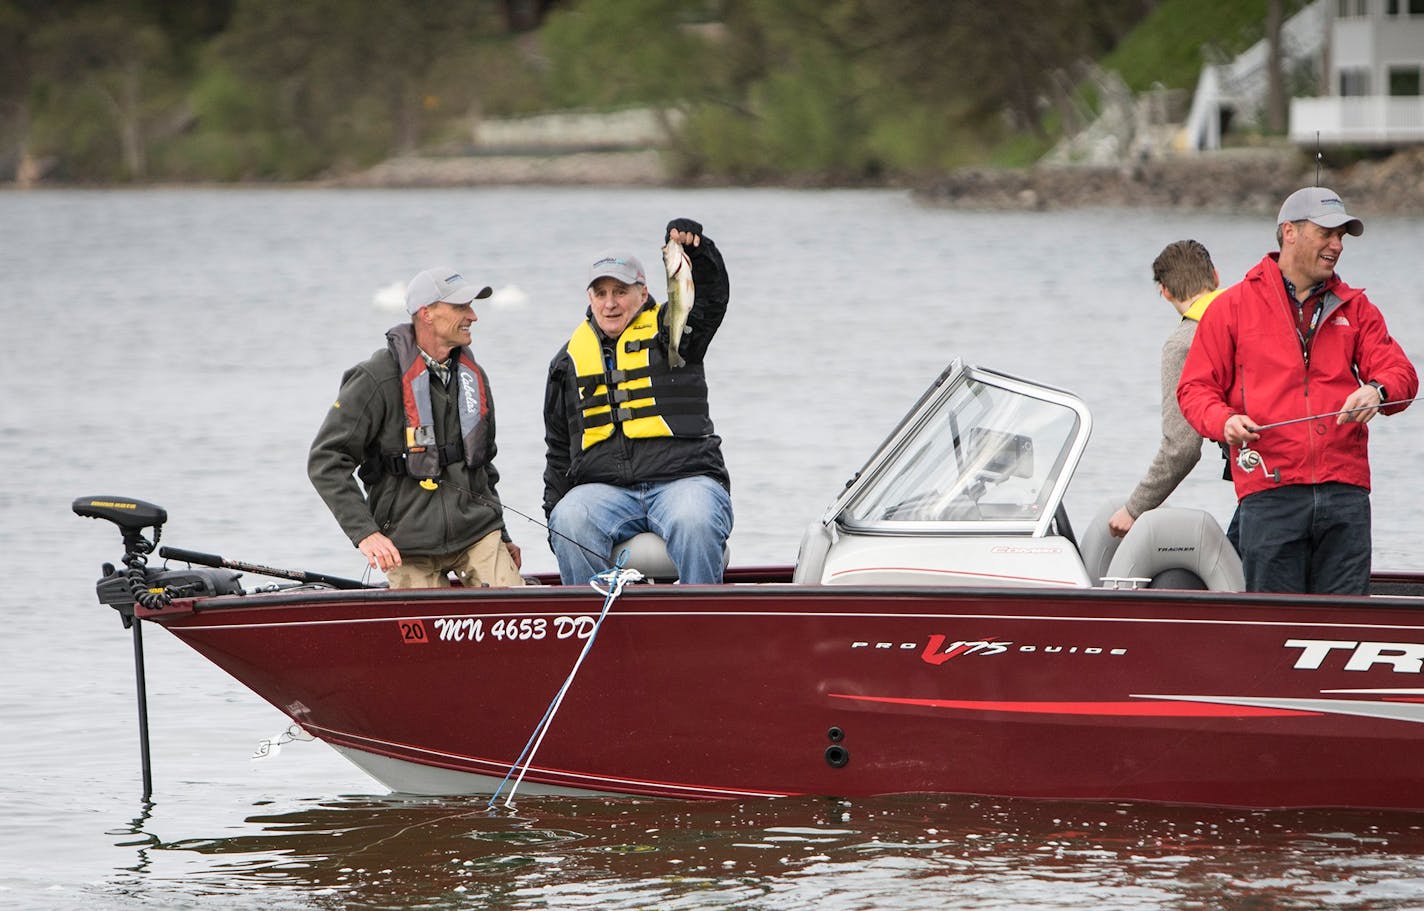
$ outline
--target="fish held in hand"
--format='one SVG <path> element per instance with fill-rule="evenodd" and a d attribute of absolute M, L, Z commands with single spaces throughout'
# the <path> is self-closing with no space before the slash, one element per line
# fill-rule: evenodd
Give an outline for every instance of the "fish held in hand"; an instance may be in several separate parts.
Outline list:
<path fill-rule="evenodd" d="M 693 306 L 694 292 L 690 261 L 682 245 L 675 240 L 669 240 L 662 250 L 667 276 L 667 298 L 669 335 L 668 354 L 669 362 L 672 367 L 679 367 L 686 364 L 679 350 L 683 336 L 687 329 L 687 321 Z"/>

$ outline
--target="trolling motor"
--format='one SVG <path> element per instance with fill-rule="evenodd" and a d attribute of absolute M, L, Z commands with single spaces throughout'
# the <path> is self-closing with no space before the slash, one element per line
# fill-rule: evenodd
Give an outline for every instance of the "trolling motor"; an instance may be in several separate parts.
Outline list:
<path fill-rule="evenodd" d="M 116 609 L 120 614 L 125 629 L 132 626 L 136 604 L 147 609 L 158 609 L 172 602 L 174 598 L 204 597 L 226 594 L 242 594 L 238 572 L 204 569 L 155 569 L 147 566 L 148 557 L 156 546 L 167 518 L 166 510 L 144 501 L 121 497 L 96 496 L 78 498 L 71 504 L 75 515 L 108 520 L 118 526 L 122 535 L 125 552 L 122 561 L 126 569 L 120 570 L 110 563 L 102 564 L 103 575 L 96 584 L 97 600 Z M 153 541 L 149 541 L 143 534 L 145 528 L 153 528 Z"/>
<path fill-rule="evenodd" d="M 144 802 L 151 799 L 152 783 L 141 623 L 135 623 L 136 607 L 157 611 L 179 598 L 201 598 L 245 593 L 238 583 L 241 574 L 236 569 L 305 583 L 344 589 L 377 587 L 359 581 L 294 570 L 287 570 L 229 560 L 213 555 L 167 547 L 160 549 L 160 556 L 203 564 L 212 568 L 149 568 L 148 556 L 155 550 L 168 514 L 164 508 L 139 500 L 107 495 L 74 499 L 71 509 L 78 516 L 108 520 L 119 527 L 125 550 L 122 570 L 109 563 L 102 564 L 102 576 L 96 584 L 97 599 L 119 611 L 124 627 L 132 630 L 140 736 Z M 142 532 L 152 527 L 153 541 L 148 540 Z"/>
<path fill-rule="evenodd" d="M 153 527 L 155 542 L 168 515 L 164 509 L 142 501 L 116 497 L 80 497 L 73 502 L 72 509 L 79 516 L 105 519 L 119 526 L 125 546 L 124 562 L 127 569 L 121 572 L 108 562 L 103 565 L 103 576 L 96 586 L 99 600 L 119 611 L 125 628 L 131 628 L 134 654 L 143 789 L 142 798 L 147 803 L 152 795 L 152 778 L 142 634 L 142 624 L 134 622 L 135 603 L 154 608 L 171 601 L 171 596 L 154 571 L 147 568 L 147 556 L 156 546 L 142 535 L 143 529 Z"/>

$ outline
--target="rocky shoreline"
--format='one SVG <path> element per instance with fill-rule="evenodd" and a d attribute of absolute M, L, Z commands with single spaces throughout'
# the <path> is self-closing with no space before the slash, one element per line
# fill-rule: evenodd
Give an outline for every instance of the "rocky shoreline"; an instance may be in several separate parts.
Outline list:
<path fill-rule="evenodd" d="M 513 185 L 596 186 L 665 185 L 669 182 L 660 152 L 652 149 L 609 151 L 553 152 L 546 154 L 495 154 L 434 157 L 411 156 L 391 159 L 364 171 L 320 181 L 325 186 L 403 188 Z"/>
<path fill-rule="evenodd" d="M 1046 211 L 1086 208 L 1156 208 L 1229 214 L 1274 214 L 1288 193 L 1316 182 L 1314 158 L 1294 148 L 1251 148 L 1196 155 L 1170 157 L 1114 166 L 1043 164 L 1021 169 L 966 168 L 914 183 L 865 181 L 855 184 L 794 180 L 762 185 L 807 188 L 845 187 L 910 189 L 917 200 L 926 205 L 967 210 Z M 653 148 L 540 153 L 414 156 L 391 159 L 365 170 L 302 183 L 263 183 L 268 187 L 297 186 L 378 188 L 435 188 L 497 186 L 733 186 L 704 178 L 689 184 L 670 175 L 661 153 Z M 1318 182 L 1339 192 L 1354 212 L 1385 215 L 1424 215 L 1424 146 L 1380 158 L 1362 160 L 1336 168 L 1323 165 Z"/>
<path fill-rule="evenodd" d="M 1114 166 L 1041 164 L 1023 169 L 968 168 L 948 173 L 911 187 L 916 199 L 927 205 L 962 209 L 1044 211 L 1083 208 L 1158 208 L 1219 213 L 1274 214 L 1288 193 L 1316 182 L 1314 157 L 1292 147 L 1234 149 L 1215 153 L 1161 158 Z M 659 151 L 647 149 L 567 153 L 394 158 L 368 170 L 319 181 L 324 186 L 398 188 L 515 185 L 585 186 L 668 186 L 680 183 L 669 175 Z M 1318 182 L 1339 191 L 1352 209 L 1371 214 L 1424 214 L 1424 146 L 1382 158 L 1361 160 L 1336 168 L 1322 166 Z M 698 186 L 715 185 L 715 181 L 697 181 Z M 887 186 L 867 181 L 860 186 Z"/>
<path fill-rule="evenodd" d="M 1098 207 L 1169 208 L 1221 213 L 1274 214 L 1285 197 L 1298 188 L 1316 183 L 1314 158 L 1294 149 L 1243 149 L 1147 161 L 1112 167 L 1068 165 L 1042 165 L 1025 169 L 967 169 L 951 173 L 916 191 L 916 197 L 926 204 L 964 209 L 1040 211 Z M 1362 160 L 1336 170 L 1323 165 L 1318 182 L 1339 192 L 1353 211 L 1372 214 L 1424 215 L 1424 148 L 1415 148 L 1376 160 Z"/>

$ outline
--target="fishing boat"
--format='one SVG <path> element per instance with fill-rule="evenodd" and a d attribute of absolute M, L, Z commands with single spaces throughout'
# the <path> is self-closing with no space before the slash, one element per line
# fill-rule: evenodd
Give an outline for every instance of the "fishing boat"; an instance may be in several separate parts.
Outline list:
<path fill-rule="evenodd" d="M 81 497 L 73 510 L 118 524 L 125 544 L 124 567 L 106 566 L 97 593 L 132 628 L 141 671 L 141 627 L 160 625 L 394 792 L 432 795 L 524 793 L 711 799 L 815 794 L 845 797 L 913 792 L 1237 806 L 1424 809 L 1424 573 L 1377 573 L 1369 597 L 1243 593 L 1240 563 L 1214 518 L 1198 510 L 1162 508 L 1143 515 L 1121 542 L 1106 535 L 1106 512 L 1074 531 L 1062 503 L 1092 431 L 1089 409 L 1069 391 L 955 361 L 935 381 L 805 535 L 794 566 L 729 568 L 724 585 L 681 585 L 654 541 L 617 549 L 605 578 L 585 587 L 543 576 L 527 587 L 395 590 L 163 547 L 164 566 L 147 565 L 167 513 L 154 505 L 119 497 Z M 245 591 L 234 567 L 290 581 Z"/>

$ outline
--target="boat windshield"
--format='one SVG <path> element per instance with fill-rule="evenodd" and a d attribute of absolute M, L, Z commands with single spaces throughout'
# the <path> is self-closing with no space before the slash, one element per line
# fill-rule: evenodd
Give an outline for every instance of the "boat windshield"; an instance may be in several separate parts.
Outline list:
<path fill-rule="evenodd" d="M 1044 534 L 1086 442 L 1089 419 L 1083 403 L 1067 393 L 972 368 L 960 368 L 937 393 L 926 394 L 918 408 L 895 432 L 842 499 L 838 520 L 848 528 L 904 533 L 960 531 Z"/>

